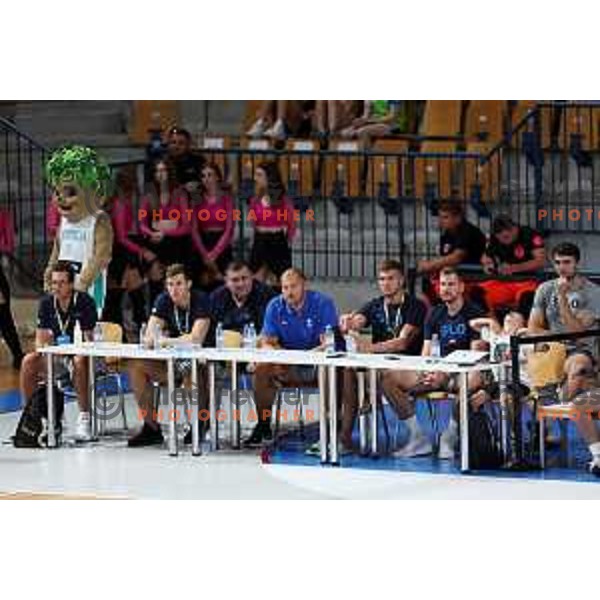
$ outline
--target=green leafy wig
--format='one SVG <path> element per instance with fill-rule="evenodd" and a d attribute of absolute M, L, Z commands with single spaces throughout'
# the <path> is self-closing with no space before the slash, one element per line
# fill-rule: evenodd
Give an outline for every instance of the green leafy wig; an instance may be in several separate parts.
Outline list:
<path fill-rule="evenodd" d="M 49 183 L 54 187 L 66 182 L 71 182 L 85 190 L 90 190 L 98 194 L 104 194 L 110 179 L 110 169 L 100 158 L 94 149 L 82 146 L 68 146 L 54 152 L 46 164 L 46 176 Z"/>

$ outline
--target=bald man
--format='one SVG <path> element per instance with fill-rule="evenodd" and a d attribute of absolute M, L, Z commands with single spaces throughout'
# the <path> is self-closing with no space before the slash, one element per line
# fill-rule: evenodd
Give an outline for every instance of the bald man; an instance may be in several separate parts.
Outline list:
<path fill-rule="evenodd" d="M 259 345 L 264 348 L 280 348 L 294 350 L 311 350 L 323 346 L 325 329 L 329 326 L 336 332 L 338 324 L 338 314 L 333 300 L 320 292 L 307 289 L 307 281 L 305 276 L 300 270 L 292 268 L 284 272 L 281 277 L 282 293 L 271 300 L 266 309 Z M 317 382 L 316 371 L 314 367 L 261 364 L 256 367 L 254 378 L 255 399 L 258 415 L 258 422 L 252 434 L 245 443 L 246 446 L 258 446 L 264 441 L 272 439 L 270 420 L 271 411 L 278 387 L 314 387 Z"/>

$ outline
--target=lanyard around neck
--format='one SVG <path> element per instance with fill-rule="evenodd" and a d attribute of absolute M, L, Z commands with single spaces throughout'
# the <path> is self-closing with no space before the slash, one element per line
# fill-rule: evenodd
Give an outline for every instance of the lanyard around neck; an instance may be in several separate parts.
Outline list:
<path fill-rule="evenodd" d="M 184 323 L 185 328 L 182 330 L 182 324 L 180 319 L 180 315 L 179 308 L 174 304 L 174 316 L 179 335 L 181 335 L 189 333 L 190 308 L 189 307 L 185 310 Z"/>
<path fill-rule="evenodd" d="M 398 329 L 401 323 L 401 304 L 399 304 L 396 313 L 393 328 L 391 324 L 389 309 L 387 304 L 384 299 L 383 304 L 383 308 L 385 316 L 387 329 L 392 332 L 394 336 L 398 335 Z"/>
<path fill-rule="evenodd" d="M 62 320 L 61 313 L 58 302 L 56 297 L 54 297 L 54 306 L 55 316 L 62 336 L 66 335 L 71 319 L 71 311 L 75 308 L 77 300 L 77 292 L 75 292 L 71 299 L 70 303 L 66 311 L 66 320 Z"/>

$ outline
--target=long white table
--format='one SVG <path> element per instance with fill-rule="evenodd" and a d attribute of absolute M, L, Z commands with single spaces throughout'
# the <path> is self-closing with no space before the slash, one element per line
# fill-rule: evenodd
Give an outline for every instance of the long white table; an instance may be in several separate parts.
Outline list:
<path fill-rule="evenodd" d="M 206 348 L 190 345 L 154 350 L 146 349 L 134 344 L 120 344 L 97 342 L 88 342 L 78 346 L 73 345 L 51 346 L 38 350 L 47 356 L 48 380 L 48 445 L 53 448 L 56 444 L 54 416 L 53 377 L 52 357 L 80 355 L 89 358 L 90 403 L 93 420 L 93 435 L 97 435 L 95 380 L 95 358 L 111 358 L 153 360 L 161 360 L 167 363 L 167 386 L 171 409 L 169 445 L 169 453 L 174 456 L 178 454 L 175 416 L 177 409 L 177 400 L 175 396 L 174 361 L 180 359 L 192 360 L 192 385 L 198 391 L 197 362 L 208 364 L 209 376 L 209 413 L 212 451 L 217 449 L 217 403 L 215 385 L 215 364 L 222 362 L 232 364 L 232 397 L 237 399 L 237 368 L 240 363 L 260 363 L 304 366 L 313 366 L 317 368 L 320 400 L 320 454 L 322 463 L 339 464 L 336 369 L 346 367 L 368 371 L 370 384 L 371 426 L 371 453 L 377 456 L 377 371 L 404 370 L 426 372 L 437 371 L 458 375 L 459 391 L 458 396 L 461 434 L 460 459 L 461 472 L 469 471 L 468 404 L 467 378 L 469 372 L 503 368 L 507 365 L 484 363 L 464 365 L 449 362 L 443 359 L 398 355 L 325 353 L 313 351 L 252 349 L 224 349 Z M 200 455 L 198 412 L 198 401 L 192 403 L 192 454 Z M 232 423 L 233 429 L 233 447 L 240 447 L 240 420 L 234 418 Z"/>

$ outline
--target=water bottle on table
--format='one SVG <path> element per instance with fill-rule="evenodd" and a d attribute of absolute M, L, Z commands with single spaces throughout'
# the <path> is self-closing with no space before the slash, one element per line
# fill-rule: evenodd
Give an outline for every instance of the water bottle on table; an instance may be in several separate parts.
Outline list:
<path fill-rule="evenodd" d="M 217 325 L 215 336 L 215 347 L 220 350 L 224 348 L 224 334 L 223 323 L 221 322 L 220 321 Z"/>
<path fill-rule="evenodd" d="M 325 332 L 325 350 L 327 354 L 332 354 L 335 350 L 335 337 L 333 329 L 331 325 L 327 325 Z"/>
<path fill-rule="evenodd" d="M 431 339 L 430 350 L 430 356 L 433 358 L 437 358 L 441 357 L 441 349 L 440 342 L 438 334 L 433 334 Z"/>

